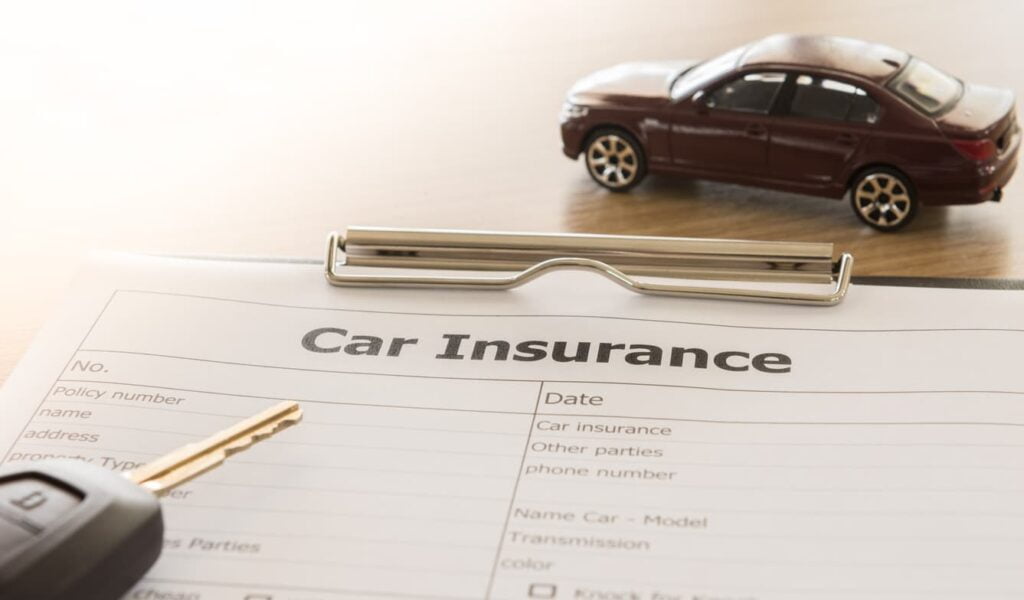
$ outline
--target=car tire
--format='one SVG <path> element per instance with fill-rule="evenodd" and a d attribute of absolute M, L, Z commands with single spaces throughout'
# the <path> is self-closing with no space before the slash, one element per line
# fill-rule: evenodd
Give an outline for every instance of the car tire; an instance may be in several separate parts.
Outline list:
<path fill-rule="evenodd" d="M 594 132 L 588 137 L 584 147 L 584 154 L 587 171 L 597 184 L 613 192 L 624 192 L 636 186 L 646 176 L 646 160 L 642 147 L 635 137 L 623 130 L 614 128 L 603 128 Z"/>
<path fill-rule="evenodd" d="M 850 200 L 853 211 L 864 223 L 877 230 L 887 232 L 897 231 L 907 226 L 916 216 L 919 204 L 916 192 L 908 178 L 898 171 L 887 167 L 874 167 L 865 170 L 858 174 L 850 188 Z"/>

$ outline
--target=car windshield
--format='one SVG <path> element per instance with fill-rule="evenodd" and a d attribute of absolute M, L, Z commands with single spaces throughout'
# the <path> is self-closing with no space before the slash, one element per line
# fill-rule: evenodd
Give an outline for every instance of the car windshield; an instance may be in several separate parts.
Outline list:
<path fill-rule="evenodd" d="M 936 115 L 943 112 L 954 104 L 962 92 L 962 85 L 960 81 L 925 62 L 915 58 L 887 85 L 899 96 L 921 111 L 929 115 Z"/>
<path fill-rule="evenodd" d="M 671 84 L 670 95 L 674 101 L 690 95 L 727 72 L 732 70 L 742 54 L 746 49 L 746 45 L 732 50 L 715 58 L 702 62 L 680 74 Z"/>

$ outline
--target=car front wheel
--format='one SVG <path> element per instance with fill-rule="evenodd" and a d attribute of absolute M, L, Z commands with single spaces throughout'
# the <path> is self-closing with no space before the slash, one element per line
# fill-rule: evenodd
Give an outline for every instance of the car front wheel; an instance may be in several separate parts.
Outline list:
<path fill-rule="evenodd" d="M 626 191 L 639 183 L 645 174 L 645 166 L 642 148 L 633 136 L 623 131 L 610 129 L 596 131 L 587 141 L 585 155 L 588 172 L 597 183 L 610 190 L 618 192 Z"/>
<path fill-rule="evenodd" d="M 880 167 L 866 170 L 858 176 L 851 187 L 851 203 L 854 213 L 866 224 L 880 231 L 895 231 L 909 224 L 916 215 L 918 208 L 916 194 L 906 177 L 894 169 Z"/>

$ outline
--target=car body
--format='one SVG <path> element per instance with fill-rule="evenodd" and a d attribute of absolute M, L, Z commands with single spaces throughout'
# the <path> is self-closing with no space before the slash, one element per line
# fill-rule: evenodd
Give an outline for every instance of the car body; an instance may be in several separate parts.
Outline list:
<path fill-rule="evenodd" d="M 1015 114 L 1015 98 L 1011 91 L 963 82 L 902 51 L 879 44 L 828 36 L 774 35 L 706 61 L 666 61 L 623 64 L 591 74 L 572 86 L 560 119 L 564 153 L 574 160 L 582 154 L 595 181 L 617 192 L 634 186 L 647 172 L 670 173 L 838 198 L 850 192 L 855 212 L 868 224 L 881 230 L 899 229 L 912 219 L 919 205 L 969 204 L 1001 199 L 1001 190 L 1014 172 L 1021 137 Z M 877 211 L 884 209 L 880 196 L 893 208 L 887 216 Z"/>

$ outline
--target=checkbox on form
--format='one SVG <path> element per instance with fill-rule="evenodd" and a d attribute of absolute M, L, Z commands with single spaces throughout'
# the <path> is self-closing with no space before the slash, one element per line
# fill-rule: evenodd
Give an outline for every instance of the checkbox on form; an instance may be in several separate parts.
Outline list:
<path fill-rule="evenodd" d="M 555 584 L 545 583 L 532 583 L 528 589 L 528 595 L 530 598 L 547 599 L 551 599 L 556 598 L 557 591 L 557 587 Z"/>

